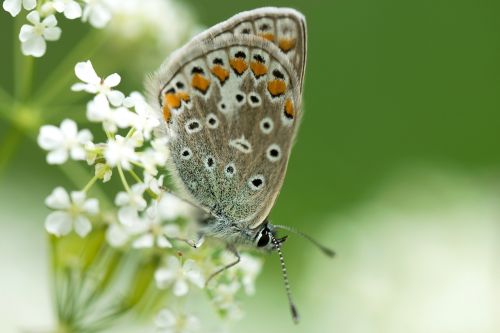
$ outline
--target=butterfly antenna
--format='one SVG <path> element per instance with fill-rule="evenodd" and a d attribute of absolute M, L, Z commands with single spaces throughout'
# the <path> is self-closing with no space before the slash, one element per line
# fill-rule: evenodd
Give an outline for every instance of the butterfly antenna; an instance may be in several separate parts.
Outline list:
<path fill-rule="evenodd" d="M 283 253 L 282 254 L 280 243 L 275 237 L 271 236 L 271 239 L 278 253 L 281 265 L 283 278 L 288 299 L 290 307 L 292 318 L 295 324 L 298 324 L 299 320 L 299 314 L 295 305 L 292 299 L 291 291 L 286 268 L 284 260 Z"/>
<path fill-rule="evenodd" d="M 334 257 L 335 256 L 335 252 L 331 249 L 323 245 L 316 240 L 310 236 L 298 230 L 288 226 L 280 225 L 273 225 L 275 228 L 285 230 L 293 233 L 309 241 L 313 244 L 319 249 L 326 255 L 330 257 Z"/>

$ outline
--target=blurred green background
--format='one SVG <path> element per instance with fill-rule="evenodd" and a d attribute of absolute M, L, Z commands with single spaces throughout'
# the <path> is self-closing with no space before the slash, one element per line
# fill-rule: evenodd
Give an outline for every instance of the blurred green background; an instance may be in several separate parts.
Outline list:
<path fill-rule="evenodd" d="M 210 26 L 244 10 L 268 5 L 294 7 L 305 14 L 308 26 L 308 57 L 305 86 L 305 115 L 291 159 L 285 183 L 271 217 L 274 222 L 300 228 L 338 251 L 338 258 L 329 261 L 308 244 L 292 236 L 284 248 L 295 298 L 304 321 L 296 328 L 290 320 L 277 257 L 269 257 L 258 283 L 256 296 L 245 301 L 246 318 L 232 330 L 238 332 L 402 332 L 500 332 L 500 260 L 494 255 L 500 253 L 500 26 L 498 1 L 392 0 L 366 1 L 196 1 L 186 1 L 202 26 Z M 0 306 L 0 316 L 8 315 L 7 325 L 34 312 L 34 323 L 43 323 L 44 317 L 50 316 L 45 237 L 43 223 L 47 211 L 42 200 L 58 184 L 69 184 L 61 170 L 46 165 L 44 154 L 24 131 L 2 119 L 0 123 L 0 230 L 1 288 L 6 290 Z M 141 74 L 155 69 L 166 54 L 155 54 L 144 61 L 140 71 L 129 69 L 136 58 L 133 45 L 117 51 L 107 49 L 105 40 L 94 58 L 98 73 L 121 72 L 124 80 L 122 90 L 141 89 Z M 63 37 L 56 43 L 49 43 L 47 56 L 35 62 L 34 85 L 41 84 L 72 47 L 92 29 L 77 22 L 61 22 Z M 12 42 L 18 31 L 8 13 L 1 12 L 0 27 L 2 72 L 0 83 L 5 90 L 12 91 L 14 79 L 13 56 L 20 49 Z M 83 114 L 83 103 L 81 109 L 67 110 L 68 114 Z M 14 313 L 11 302 L 15 300 L 20 307 Z M 65 90 L 75 80 L 71 72 Z"/>

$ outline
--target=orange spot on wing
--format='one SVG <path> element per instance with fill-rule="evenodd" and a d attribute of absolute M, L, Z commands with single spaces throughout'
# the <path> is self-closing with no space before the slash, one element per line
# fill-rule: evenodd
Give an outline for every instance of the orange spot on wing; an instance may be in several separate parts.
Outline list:
<path fill-rule="evenodd" d="M 268 82 L 267 88 L 270 94 L 274 97 L 280 96 L 283 95 L 286 90 L 286 82 L 280 79 L 276 79 Z"/>
<path fill-rule="evenodd" d="M 285 53 L 286 53 L 295 47 L 296 43 L 296 39 L 294 38 L 289 38 L 291 39 L 283 38 L 285 39 L 280 39 L 278 45 L 281 50 Z"/>
<path fill-rule="evenodd" d="M 267 66 L 260 62 L 256 61 L 252 61 L 250 67 L 251 65 L 251 69 L 255 76 L 258 78 L 261 76 L 266 74 L 267 72 Z"/>
<path fill-rule="evenodd" d="M 210 80 L 206 78 L 202 75 L 197 73 L 198 74 L 194 74 L 192 78 L 191 84 L 193 87 L 194 88 L 203 93 L 206 93 L 210 85 Z"/>
<path fill-rule="evenodd" d="M 223 67 L 219 65 L 216 65 L 212 67 L 211 71 L 219 80 L 221 84 L 223 84 L 229 76 L 229 71 L 227 70 Z"/>
<path fill-rule="evenodd" d="M 287 118 L 292 119 L 295 117 L 295 111 L 292 100 L 289 98 L 287 98 L 284 105 L 284 113 Z"/>
<path fill-rule="evenodd" d="M 244 59 L 240 58 L 234 58 L 230 60 L 230 65 L 237 74 L 240 75 L 247 70 L 248 66 L 248 65 Z"/>
<path fill-rule="evenodd" d="M 188 94 L 185 92 L 179 92 L 176 94 L 182 101 L 187 102 L 189 102 L 190 98 L 189 94 Z"/>
<path fill-rule="evenodd" d="M 173 93 L 167 93 L 165 96 L 165 105 L 166 105 L 170 108 L 179 108 L 181 105 L 181 100 L 177 94 Z"/>
<path fill-rule="evenodd" d="M 263 33 L 259 35 L 261 36 L 261 37 L 267 40 L 272 42 L 274 41 L 274 37 L 275 37 L 273 33 Z"/>
<path fill-rule="evenodd" d="M 170 108 L 165 104 L 162 109 L 163 113 L 163 117 L 166 122 L 169 123 L 171 119 L 172 114 L 171 113 Z"/>

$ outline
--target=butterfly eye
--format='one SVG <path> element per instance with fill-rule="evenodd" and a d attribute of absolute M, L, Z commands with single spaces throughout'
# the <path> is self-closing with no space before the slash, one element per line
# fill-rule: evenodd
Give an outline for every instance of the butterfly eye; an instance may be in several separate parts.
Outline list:
<path fill-rule="evenodd" d="M 257 242 L 257 247 L 264 247 L 268 245 L 270 241 L 270 237 L 268 232 L 267 229 L 264 229 L 261 233 L 259 238 Z"/>

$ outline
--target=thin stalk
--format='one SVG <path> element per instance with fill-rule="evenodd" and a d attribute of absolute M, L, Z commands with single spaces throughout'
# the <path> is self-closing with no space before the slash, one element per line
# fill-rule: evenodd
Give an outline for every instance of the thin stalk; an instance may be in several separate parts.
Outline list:
<path fill-rule="evenodd" d="M 120 165 L 117 165 L 118 172 L 122 183 L 127 192 L 129 192 L 129 194 L 131 190 L 129 185 L 125 177 L 123 170 Z"/>

